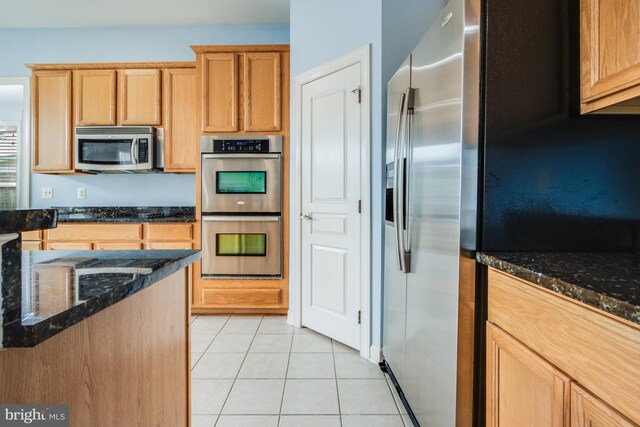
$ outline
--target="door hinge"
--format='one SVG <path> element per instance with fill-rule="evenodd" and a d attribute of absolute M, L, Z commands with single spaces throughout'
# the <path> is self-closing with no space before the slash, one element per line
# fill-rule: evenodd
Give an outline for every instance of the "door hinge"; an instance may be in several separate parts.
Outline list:
<path fill-rule="evenodd" d="M 358 213 L 362 213 L 362 200 L 359 200 L 358 203 Z"/>
<path fill-rule="evenodd" d="M 362 90 L 360 86 L 358 86 L 350 92 L 357 94 L 357 100 L 359 104 L 361 104 L 361 100 Z"/>
<path fill-rule="evenodd" d="M 359 310 L 358 313 L 358 324 L 361 324 L 361 310 Z"/>

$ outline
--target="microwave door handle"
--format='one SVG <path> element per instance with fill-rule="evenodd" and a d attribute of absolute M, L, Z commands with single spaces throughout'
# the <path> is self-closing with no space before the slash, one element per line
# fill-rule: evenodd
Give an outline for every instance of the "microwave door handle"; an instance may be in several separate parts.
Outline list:
<path fill-rule="evenodd" d="M 138 145 L 139 143 L 137 138 L 132 139 L 131 150 L 131 154 L 132 164 L 138 164 Z"/>

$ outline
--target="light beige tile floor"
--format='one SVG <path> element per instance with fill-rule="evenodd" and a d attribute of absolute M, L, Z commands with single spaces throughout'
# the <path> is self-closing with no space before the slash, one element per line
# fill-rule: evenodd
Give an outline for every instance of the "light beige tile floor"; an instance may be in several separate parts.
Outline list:
<path fill-rule="evenodd" d="M 403 408 L 399 408 L 386 377 L 375 364 L 360 357 L 357 351 L 308 329 L 296 329 L 287 324 L 285 316 L 193 316 L 192 321 L 192 410 L 194 427 L 367 427 L 403 427 Z"/>

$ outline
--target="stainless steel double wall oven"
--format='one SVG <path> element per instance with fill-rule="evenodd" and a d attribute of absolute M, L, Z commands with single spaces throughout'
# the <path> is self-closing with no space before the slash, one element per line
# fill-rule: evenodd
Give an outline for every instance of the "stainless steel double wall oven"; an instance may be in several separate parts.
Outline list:
<path fill-rule="evenodd" d="M 282 277 L 282 136 L 254 136 L 201 136 L 201 199 L 202 221 L 202 277 Z"/>

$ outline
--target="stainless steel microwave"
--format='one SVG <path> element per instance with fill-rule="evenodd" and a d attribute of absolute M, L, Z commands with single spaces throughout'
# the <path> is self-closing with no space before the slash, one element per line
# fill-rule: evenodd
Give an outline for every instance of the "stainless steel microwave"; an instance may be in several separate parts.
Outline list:
<path fill-rule="evenodd" d="M 150 172 L 163 168 L 163 151 L 161 145 L 161 138 L 157 138 L 156 129 L 150 126 L 118 126 L 96 127 L 76 127 L 75 134 L 75 169 L 102 172 L 106 171 L 119 172 Z"/>

